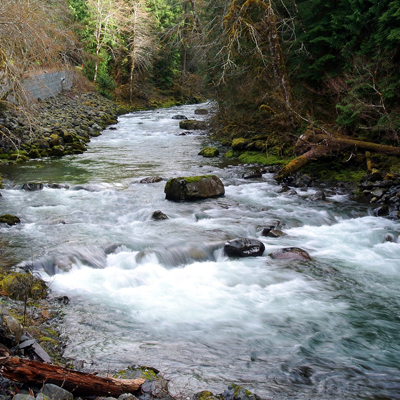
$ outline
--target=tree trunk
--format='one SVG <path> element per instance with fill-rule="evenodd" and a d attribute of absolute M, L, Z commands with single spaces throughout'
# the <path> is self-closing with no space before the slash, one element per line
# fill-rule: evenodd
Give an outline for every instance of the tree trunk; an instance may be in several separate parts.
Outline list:
<path fill-rule="evenodd" d="M 317 144 L 308 151 L 291 161 L 288 165 L 281 169 L 275 177 L 275 178 L 280 181 L 309 163 L 327 155 L 333 151 L 340 152 L 352 148 L 356 148 L 400 157 L 400 147 L 396 147 L 374 143 L 361 141 L 353 139 L 337 136 L 327 135 L 324 145 Z"/>
<path fill-rule="evenodd" d="M 118 398 L 121 394 L 137 392 L 145 381 L 144 379 L 124 379 L 106 378 L 91 374 L 75 371 L 65 368 L 36 361 L 31 361 L 15 357 L 10 358 L 0 358 L 1 371 L 1 375 L 8 379 L 19 382 L 39 386 L 47 383 L 51 383 L 64 388 L 75 395 L 113 396 Z"/>

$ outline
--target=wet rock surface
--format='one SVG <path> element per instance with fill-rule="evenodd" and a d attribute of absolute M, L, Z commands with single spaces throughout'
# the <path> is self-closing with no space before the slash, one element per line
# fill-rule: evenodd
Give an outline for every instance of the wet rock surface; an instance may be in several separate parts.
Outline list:
<path fill-rule="evenodd" d="M 260 241 L 255 239 L 243 238 L 236 238 L 225 243 L 224 248 L 224 252 L 227 256 L 232 257 L 253 257 L 260 256 L 264 253 L 265 249 L 265 245 Z"/>

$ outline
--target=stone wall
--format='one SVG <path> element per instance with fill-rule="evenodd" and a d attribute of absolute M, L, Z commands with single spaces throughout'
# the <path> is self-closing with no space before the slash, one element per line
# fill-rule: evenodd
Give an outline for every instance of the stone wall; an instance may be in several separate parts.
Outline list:
<path fill-rule="evenodd" d="M 57 72 L 45 73 L 40 75 L 36 75 L 25 79 L 22 84 L 23 87 L 35 100 L 40 99 L 45 99 L 49 97 L 53 97 L 60 93 L 63 90 L 67 90 L 71 89 L 73 81 L 73 74 L 69 71 L 59 71 Z"/>

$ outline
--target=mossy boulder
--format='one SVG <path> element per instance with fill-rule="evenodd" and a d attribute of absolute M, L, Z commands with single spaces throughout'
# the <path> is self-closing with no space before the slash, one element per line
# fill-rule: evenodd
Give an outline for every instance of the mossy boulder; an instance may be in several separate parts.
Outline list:
<path fill-rule="evenodd" d="M 48 293 L 48 289 L 46 283 L 39 278 L 28 272 L 10 272 L 1 276 L 0 285 L 0 289 L 2 294 L 13 299 L 18 300 L 23 300 L 28 298 L 35 299 L 42 299 L 46 297 Z"/>
<path fill-rule="evenodd" d="M 8 214 L 5 214 L 0 216 L 0 223 L 5 223 L 10 226 L 16 225 L 17 224 L 21 222 L 19 218 L 16 216 Z"/>
<path fill-rule="evenodd" d="M 223 196 L 225 193 L 224 185 L 218 177 L 214 175 L 202 175 L 204 176 L 181 177 L 170 179 L 166 184 L 164 191 L 166 194 L 166 199 L 174 201 L 190 201 Z"/>
<path fill-rule="evenodd" d="M 204 147 L 199 153 L 199 155 L 201 155 L 204 157 L 210 158 L 215 157 L 219 155 L 219 149 L 215 147 Z"/>
<path fill-rule="evenodd" d="M 242 138 L 237 138 L 233 140 L 231 144 L 232 150 L 237 151 L 241 151 L 245 150 L 250 142 L 248 139 Z"/>
<path fill-rule="evenodd" d="M 181 120 L 179 124 L 179 125 L 181 129 L 192 130 L 203 130 L 207 129 L 207 125 L 206 122 L 202 121 L 192 120 L 189 119 L 185 120 Z"/>

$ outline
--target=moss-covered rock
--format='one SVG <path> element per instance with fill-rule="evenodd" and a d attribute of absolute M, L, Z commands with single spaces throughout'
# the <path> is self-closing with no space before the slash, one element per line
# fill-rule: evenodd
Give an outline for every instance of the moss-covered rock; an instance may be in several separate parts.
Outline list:
<path fill-rule="evenodd" d="M 232 141 L 231 146 L 233 151 L 244 151 L 247 147 L 247 145 L 251 142 L 247 139 L 243 138 L 237 138 Z"/>
<path fill-rule="evenodd" d="M 170 179 L 166 184 L 164 191 L 168 200 L 179 201 L 190 201 L 209 198 L 212 197 L 218 197 L 224 195 L 225 191 L 224 186 L 220 179 L 214 175 L 202 175 L 204 176 L 182 177 Z"/>
<path fill-rule="evenodd" d="M 215 147 L 204 147 L 199 153 L 199 155 L 201 155 L 204 157 L 210 158 L 215 157 L 219 155 L 219 149 Z"/>
<path fill-rule="evenodd" d="M 4 271 L 0 273 L 0 288 L 1 294 L 16 300 L 24 300 L 28 298 L 35 299 L 42 299 L 46 297 L 48 293 L 48 289 L 45 282 L 39 278 L 28 272 L 9 272 L 4 274 Z"/>
<path fill-rule="evenodd" d="M 8 225 L 12 226 L 17 224 L 21 222 L 19 218 L 16 216 L 8 214 L 5 214 L 0 216 L 0 223 L 5 223 Z"/>
<path fill-rule="evenodd" d="M 181 129 L 190 130 L 203 130 L 207 129 L 207 125 L 206 122 L 202 121 L 192 120 L 186 119 L 188 120 L 181 120 L 179 124 L 179 125 Z"/>

